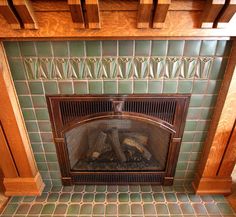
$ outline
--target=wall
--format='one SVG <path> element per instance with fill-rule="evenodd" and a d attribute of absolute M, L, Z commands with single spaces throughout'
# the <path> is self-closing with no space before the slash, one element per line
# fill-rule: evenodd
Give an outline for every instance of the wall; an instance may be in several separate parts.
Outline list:
<path fill-rule="evenodd" d="M 199 40 L 189 41 L 180 40 L 176 41 L 148 41 L 59 41 L 51 42 L 47 41 L 37 42 L 8 42 L 4 43 L 16 89 L 38 167 L 46 184 L 60 185 L 60 173 L 55 148 L 52 139 L 52 133 L 44 94 L 103 94 L 157 93 L 192 93 L 190 104 L 175 177 L 175 184 L 189 183 L 192 179 L 201 154 L 202 146 L 210 123 L 216 100 L 223 76 L 230 48 L 230 42 L 224 41 L 203 41 Z"/>

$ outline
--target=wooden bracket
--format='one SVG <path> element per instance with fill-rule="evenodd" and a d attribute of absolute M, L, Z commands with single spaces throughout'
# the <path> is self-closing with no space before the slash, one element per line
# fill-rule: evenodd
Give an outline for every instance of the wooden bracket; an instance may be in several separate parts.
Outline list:
<path fill-rule="evenodd" d="M 73 21 L 76 25 L 76 27 L 81 29 L 85 28 L 83 12 L 81 2 L 81 0 L 68 0 L 68 4 L 70 9 L 71 15 Z"/>
<path fill-rule="evenodd" d="M 12 29 L 21 29 L 21 25 L 18 19 L 16 13 L 15 15 L 14 10 L 11 6 L 11 5 L 8 0 L 4 0 L 0 1 L 0 14 L 5 18 L 7 22 L 11 25 Z"/>
<path fill-rule="evenodd" d="M 85 0 L 86 13 L 87 17 L 88 28 L 93 29 L 97 29 L 101 28 L 100 17 L 99 7 L 99 3 L 98 0 Z"/>
<path fill-rule="evenodd" d="M 153 5 L 153 0 L 140 0 L 139 3 L 138 9 L 137 22 L 137 28 L 149 28 L 150 24 L 151 16 Z"/>
<path fill-rule="evenodd" d="M 229 22 L 236 12 L 236 0 L 228 0 L 220 13 L 217 20 L 216 21 L 216 27 L 219 28 L 225 28 L 228 22 Z"/>
<path fill-rule="evenodd" d="M 156 4 L 156 6 L 154 12 L 153 24 L 153 28 L 163 28 L 167 14 L 169 7 L 171 3 L 171 0 L 158 0 Z"/>
<path fill-rule="evenodd" d="M 38 25 L 32 8 L 31 3 L 29 0 L 13 0 L 13 4 L 21 19 L 23 23 L 25 29 L 38 29 Z"/>
<path fill-rule="evenodd" d="M 207 0 L 205 7 L 202 14 L 201 27 L 202 28 L 212 28 L 216 19 L 219 14 L 225 3 L 225 0 Z"/>

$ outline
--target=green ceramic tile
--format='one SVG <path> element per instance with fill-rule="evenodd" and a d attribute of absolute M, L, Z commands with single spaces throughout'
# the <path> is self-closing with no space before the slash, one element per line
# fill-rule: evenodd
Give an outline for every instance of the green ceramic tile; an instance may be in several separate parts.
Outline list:
<path fill-rule="evenodd" d="M 190 155 L 190 156 L 189 160 L 192 161 L 198 161 L 200 157 L 200 156 L 199 152 L 192 152 Z"/>
<path fill-rule="evenodd" d="M 202 94 L 195 95 L 195 94 L 191 96 L 190 102 L 189 106 L 192 107 L 201 107 L 203 103 L 204 97 L 204 95 Z"/>
<path fill-rule="evenodd" d="M 72 82 L 68 81 L 64 81 L 62 82 L 58 82 L 58 85 L 60 94 L 73 94 Z"/>
<path fill-rule="evenodd" d="M 120 203 L 121 202 L 128 202 L 129 200 L 129 194 L 127 193 L 119 193 L 118 198 Z"/>
<path fill-rule="evenodd" d="M 147 93 L 147 88 L 148 88 L 147 86 L 148 82 L 146 81 L 134 81 L 134 93 L 138 94 L 138 93 L 142 94 Z"/>
<path fill-rule="evenodd" d="M 217 94 L 219 92 L 221 85 L 222 81 L 221 83 L 221 80 L 209 80 L 208 87 L 206 93 L 211 94 Z"/>
<path fill-rule="evenodd" d="M 24 65 L 21 59 L 10 59 L 8 60 L 11 72 L 13 79 L 14 80 L 26 80 L 26 75 Z"/>
<path fill-rule="evenodd" d="M 164 40 L 156 40 L 152 41 L 152 48 L 151 55 L 154 56 L 166 56 L 167 54 L 168 45 L 168 41 Z"/>
<path fill-rule="evenodd" d="M 133 50 L 134 52 L 134 41 L 130 40 L 126 40 L 122 41 L 118 41 L 119 51 L 119 56 L 132 56 L 134 55 Z"/>
<path fill-rule="evenodd" d="M 44 96 L 32 96 L 32 98 L 33 104 L 35 108 L 46 108 L 47 107 L 46 100 Z"/>
<path fill-rule="evenodd" d="M 188 161 L 190 157 L 190 153 L 181 153 L 180 152 L 179 157 L 178 161 L 180 162 L 181 161 Z"/>
<path fill-rule="evenodd" d="M 217 41 L 215 40 L 203 40 L 202 43 L 200 51 L 200 56 L 214 56 L 215 54 L 217 43 Z"/>
<path fill-rule="evenodd" d="M 39 42 L 35 42 L 36 47 L 37 51 L 37 55 L 40 57 L 50 57 L 54 56 L 52 54 L 52 49 L 51 42 L 47 41 L 37 41 Z"/>
<path fill-rule="evenodd" d="M 199 203 L 193 203 L 193 205 L 192 205 L 196 214 L 199 215 L 203 215 L 207 214 L 207 213 L 206 209 L 204 205 Z"/>
<path fill-rule="evenodd" d="M 59 93 L 58 86 L 57 82 L 55 81 L 44 81 L 43 84 L 44 86 L 45 94 L 57 94 Z"/>
<path fill-rule="evenodd" d="M 192 204 L 187 203 L 183 203 L 179 205 L 181 206 L 180 207 L 183 213 L 183 214 L 188 215 L 193 215 L 194 214 L 194 210 L 192 206 L 190 205 Z"/>
<path fill-rule="evenodd" d="M 204 80 L 194 80 L 192 93 L 195 94 L 202 94 L 206 92 L 208 84 L 208 81 Z"/>
<path fill-rule="evenodd" d="M 192 151 L 196 152 L 200 152 L 201 151 L 203 147 L 203 143 L 195 143 L 194 142 Z"/>
<path fill-rule="evenodd" d="M 118 93 L 121 94 L 130 94 L 132 93 L 132 89 L 133 83 L 132 81 L 118 81 Z"/>
<path fill-rule="evenodd" d="M 104 92 L 103 90 L 104 94 L 117 94 L 118 89 L 117 86 L 117 81 L 104 81 L 103 84 Z"/>
<path fill-rule="evenodd" d="M 85 52 L 85 42 L 83 41 L 69 41 L 69 48 L 70 56 L 73 57 L 84 57 L 85 55 L 84 50 Z"/>
<path fill-rule="evenodd" d="M 95 204 L 93 207 L 93 215 L 104 215 L 105 213 L 105 205 L 103 204 Z"/>
<path fill-rule="evenodd" d="M 209 78 L 211 79 L 215 79 L 215 80 L 219 79 L 223 79 L 224 74 L 228 60 L 228 58 L 216 57 L 215 57 L 213 61 L 213 62 L 210 75 Z"/>
<path fill-rule="evenodd" d="M 208 202 L 206 203 L 214 202 L 213 197 L 210 195 L 202 195 L 200 196 L 203 202 Z"/>
<path fill-rule="evenodd" d="M 156 210 L 154 204 L 148 204 L 146 202 L 143 206 L 143 210 L 145 215 L 155 215 L 156 214 Z"/>
<path fill-rule="evenodd" d="M 105 185 L 96 185 L 96 189 L 95 192 L 105 192 L 107 188 L 107 186 Z"/>
<path fill-rule="evenodd" d="M 50 122 L 46 121 L 47 122 L 43 121 L 39 121 L 41 122 L 38 122 L 38 126 L 40 131 L 43 132 L 51 132 L 52 130 Z"/>
<path fill-rule="evenodd" d="M 222 195 L 212 195 L 213 198 L 215 202 L 226 202 L 227 199 Z"/>
<path fill-rule="evenodd" d="M 130 185 L 129 187 L 129 191 L 132 192 L 139 192 L 140 190 L 140 186 L 138 185 Z"/>
<path fill-rule="evenodd" d="M 47 203 L 48 204 L 45 204 L 42 210 L 41 214 L 45 214 L 43 215 L 48 214 L 49 214 L 49 215 L 53 213 L 55 208 L 55 204 L 51 204 Z"/>
<path fill-rule="evenodd" d="M 194 138 L 195 134 L 195 132 L 184 132 L 183 139 L 182 137 L 182 142 L 192 142 Z"/>
<path fill-rule="evenodd" d="M 172 203 L 174 204 L 170 203 L 166 206 L 168 206 L 169 212 L 171 215 L 176 214 L 181 214 L 181 212 L 180 208 L 178 204 L 176 204 Z"/>
<path fill-rule="evenodd" d="M 141 204 L 131 204 L 131 214 L 138 215 L 139 214 L 143 214 L 143 210 Z"/>
<path fill-rule="evenodd" d="M 74 93 L 77 94 L 88 94 L 88 82 L 84 81 L 74 81 Z"/>
<path fill-rule="evenodd" d="M 201 111 L 200 119 L 207 120 L 211 119 L 213 114 L 214 109 L 210 108 L 202 108 Z"/>
<path fill-rule="evenodd" d="M 47 165 L 48 165 L 48 169 L 51 171 L 59 171 L 60 169 L 59 168 L 59 164 L 54 162 L 48 162 Z"/>
<path fill-rule="evenodd" d="M 169 81 L 165 80 L 163 84 L 163 93 L 176 93 L 177 91 L 178 82 L 177 80 L 175 81 L 176 80 L 172 81 Z"/>
<path fill-rule="evenodd" d="M 154 193 L 153 196 L 155 201 L 158 202 L 165 202 L 165 198 L 163 194 L 161 193 Z"/>
<path fill-rule="evenodd" d="M 52 171 L 49 167 L 50 171 L 50 175 L 51 179 L 60 179 L 61 177 L 61 173 L 58 171 Z"/>
<path fill-rule="evenodd" d="M 106 215 L 112 215 L 117 214 L 117 205 L 115 204 L 107 204 L 106 207 L 106 212 L 105 210 Z"/>
<path fill-rule="evenodd" d="M 18 42 L 6 41 L 7 42 L 3 42 L 6 53 L 7 56 L 10 57 L 19 57 L 20 55 L 20 51 Z"/>
<path fill-rule="evenodd" d="M 174 192 L 174 190 L 173 186 L 162 186 L 164 192 Z"/>
<path fill-rule="evenodd" d="M 54 215 L 57 214 L 55 215 L 59 214 L 57 215 L 62 215 L 66 213 L 68 205 L 67 207 L 67 204 L 57 204 L 56 209 L 55 207 Z"/>
<path fill-rule="evenodd" d="M 42 140 L 42 142 L 47 142 L 45 143 L 49 142 L 53 142 L 53 137 L 52 133 L 48 132 L 42 132 L 40 133 Z"/>
<path fill-rule="evenodd" d="M 129 186 L 127 185 L 118 185 L 118 192 L 126 192 L 126 194 L 129 190 Z"/>
<path fill-rule="evenodd" d="M 27 57 L 33 57 L 37 56 L 36 54 L 35 43 L 33 42 L 26 41 L 24 42 L 19 42 L 21 53 L 22 56 Z"/>
<path fill-rule="evenodd" d="M 140 193 L 132 193 L 131 192 L 130 197 L 131 202 L 141 202 L 141 197 Z"/>
<path fill-rule="evenodd" d="M 162 93 L 163 83 L 163 81 L 148 81 L 148 93 Z"/>
<path fill-rule="evenodd" d="M 72 195 L 71 202 L 76 202 L 77 203 L 81 201 L 82 199 L 82 194 L 80 193 L 73 193 Z"/>
<path fill-rule="evenodd" d="M 43 163 L 45 162 L 41 163 L 37 163 L 37 168 L 38 166 L 39 171 L 48 171 L 47 163 Z"/>
<path fill-rule="evenodd" d="M 185 41 L 184 52 L 184 56 L 190 57 L 194 57 L 199 56 L 199 54 L 201 46 L 201 41 L 199 40 L 187 40 Z"/>
<path fill-rule="evenodd" d="M 41 121 L 49 120 L 49 116 L 48 111 L 47 109 L 40 108 L 36 108 L 38 109 L 35 109 L 35 113 L 37 118 L 37 120 L 43 120 Z"/>
<path fill-rule="evenodd" d="M 20 95 L 22 94 L 23 95 L 31 93 L 29 92 L 29 88 L 27 82 L 25 81 L 15 81 L 14 84 L 15 87 L 18 95 Z"/>
<path fill-rule="evenodd" d="M 232 209 L 228 203 L 217 203 L 217 207 L 219 208 L 221 214 L 226 215 L 232 215 L 233 214 L 233 210 Z"/>
<path fill-rule="evenodd" d="M 14 214 L 17 209 L 19 205 L 16 203 L 14 204 L 8 204 L 6 208 L 4 210 L 2 214 L 5 215 L 10 215 Z"/>
<path fill-rule="evenodd" d="M 86 41 L 86 55 L 89 56 L 101 56 L 101 42 L 99 41 Z"/>
<path fill-rule="evenodd" d="M 59 162 L 57 161 L 57 157 L 56 153 L 47 153 L 45 154 L 47 162 Z"/>
<path fill-rule="evenodd" d="M 174 193 L 165 193 L 165 197 L 167 202 L 177 202 L 177 201 L 176 197 Z"/>
<path fill-rule="evenodd" d="M 186 120 L 185 127 L 185 131 L 195 131 L 196 129 L 197 124 L 198 122 L 193 120 L 193 121 L 188 120 L 187 122 Z"/>
<path fill-rule="evenodd" d="M 106 197 L 105 193 L 96 193 L 95 196 L 95 202 L 104 202 Z"/>
<path fill-rule="evenodd" d="M 187 120 L 195 120 L 199 118 L 201 116 L 202 108 L 191 108 L 191 107 L 188 109 Z"/>
<path fill-rule="evenodd" d="M 23 202 L 33 202 L 34 201 L 36 197 L 34 196 L 25 196 L 23 200 Z"/>
<path fill-rule="evenodd" d="M 118 207 L 118 213 L 119 215 L 124 214 L 130 214 L 130 208 L 129 204 L 119 204 Z"/>
<path fill-rule="evenodd" d="M 182 40 L 169 40 L 168 43 L 168 56 L 181 56 L 183 55 L 184 47 L 184 41 Z"/>
<path fill-rule="evenodd" d="M 85 192 L 94 192 L 96 187 L 95 185 L 85 185 Z"/>
<path fill-rule="evenodd" d="M 156 204 L 156 210 L 158 217 L 160 215 L 164 215 L 169 213 L 167 208 L 166 204 Z"/>
<path fill-rule="evenodd" d="M 84 189 L 84 185 L 75 185 L 74 188 L 74 192 L 82 192 Z"/>
<path fill-rule="evenodd" d="M 30 96 L 18 96 L 19 101 L 21 106 L 21 108 L 32 108 L 33 106 L 32 101 Z"/>
<path fill-rule="evenodd" d="M 22 201 L 23 199 L 23 197 L 21 196 L 13 196 L 10 200 L 11 203 L 17 203 Z"/>
<path fill-rule="evenodd" d="M 30 140 L 32 143 L 37 142 L 41 142 L 40 134 L 38 133 L 28 133 L 29 135 Z"/>
<path fill-rule="evenodd" d="M 177 165 L 176 170 L 186 170 L 188 165 L 188 163 L 186 162 L 178 162 Z M 172 202 L 170 201 L 166 200 L 169 202 Z"/>
<path fill-rule="evenodd" d="M 92 193 L 85 193 L 83 196 L 83 202 L 90 202 L 94 201 L 94 194 Z"/>
<path fill-rule="evenodd" d="M 30 215 L 39 215 L 40 214 L 43 207 L 43 205 L 41 204 L 33 204 L 30 209 L 29 212 Z"/>
<path fill-rule="evenodd" d="M 201 199 L 199 195 L 193 194 L 188 194 L 188 196 L 191 202 L 201 202 Z"/>
<path fill-rule="evenodd" d="M 88 215 L 92 213 L 92 204 L 83 204 L 81 205 L 80 214 L 83 214 Z"/>
<path fill-rule="evenodd" d="M 213 204 L 205 204 L 205 206 L 207 210 L 208 214 L 213 215 L 219 215 L 220 213 L 219 209 L 218 209 L 217 205 Z"/>
<path fill-rule="evenodd" d="M 39 131 L 38 125 L 36 121 L 32 121 L 28 122 L 28 121 L 24 123 L 26 123 L 26 127 L 29 133 L 30 132 L 38 132 L 38 129 Z"/>
<path fill-rule="evenodd" d="M 54 57 L 68 57 L 69 52 L 68 51 L 68 43 L 65 41 L 53 41 L 52 43 L 51 41 L 53 50 Z"/>
<path fill-rule="evenodd" d="M 109 40 L 105 41 L 102 41 L 102 56 L 117 56 L 117 41 L 115 40 Z"/>
<path fill-rule="evenodd" d="M 145 202 L 153 202 L 153 197 L 151 193 L 143 193 L 141 195 L 142 197 L 142 201 Z"/>
<path fill-rule="evenodd" d="M 202 106 L 205 107 L 213 107 L 216 103 L 217 99 L 217 95 L 205 95 L 203 101 Z"/>
<path fill-rule="evenodd" d="M 192 92 L 193 82 L 194 81 L 186 81 L 180 80 L 178 83 L 178 93 L 190 93 Z"/>
<path fill-rule="evenodd" d="M 55 145 L 54 143 L 43 143 L 43 145 L 45 152 L 54 152 L 55 153 L 56 152 Z"/>
<path fill-rule="evenodd" d="M 162 192 L 162 187 L 158 185 L 151 185 L 152 191 L 155 192 Z"/>
<path fill-rule="evenodd" d="M 107 196 L 107 201 L 110 202 L 117 202 L 117 194 L 115 193 L 108 193 Z"/>
<path fill-rule="evenodd" d="M 55 180 L 50 180 L 51 184 L 51 185 L 56 186 L 62 186 L 62 182 L 61 179 L 53 179 Z M 47 186 L 47 183 L 46 184 Z"/>
<path fill-rule="evenodd" d="M 190 142 L 182 142 L 180 152 L 191 152 L 192 150 L 192 144 L 194 143 Z"/>
<path fill-rule="evenodd" d="M 62 193 L 59 198 L 59 202 L 69 202 L 71 197 L 71 194 L 69 193 Z"/>
<path fill-rule="evenodd" d="M 79 214 L 80 206 L 79 204 L 70 204 L 68 208 L 67 213 L 69 215 L 76 215 L 77 216 Z"/>
<path fill-rule="evenodd" d="M 42 82 L 32 82 L 30 81 L 28 82 L 31 93 L 32 94 L 44 94 L 44 92 Z"/>
<path fill-rule="evenodd" d="M 45 162 L 46 161 L 45 156 L 45 155 L 40 153 L 40 154 L 38 153 L 34 153 L 34 155 L 36 162 Z"/>
<path fill-rule="evenodd" d="M 189 202 L 189 199 L 186 193 L 176 193 L 176 194 L 178 201 L 183 202 L 187 202 L 185 203 Z"/>
<path fill-rule="evenodd" d="M 102 94 L 103 88 L 103 86 L 102 81 L 89 81 L 89 93 L 92 94 Z"/>
<path fill-rule="evenodd" d="M 135 56 L 148 56 L 150 55 L 151 43 L 149 40 L 141 41 L 143 40 L 138 41 L 140 40 L 136 40 L 135 43 Z"/>
<path fill-rule="evenodd" d="M 142 192 L 151 192 L 152 190 L 151 185 L 141 185 L 140 188 Z"/>
<path fill-rule="evenodd" d="M 220 40 L 217 42 L 217 46 L 215 55 L 218 56 L 229 56 L 231 48 L 232 43 L 230 42 L 232 41 Z"/>

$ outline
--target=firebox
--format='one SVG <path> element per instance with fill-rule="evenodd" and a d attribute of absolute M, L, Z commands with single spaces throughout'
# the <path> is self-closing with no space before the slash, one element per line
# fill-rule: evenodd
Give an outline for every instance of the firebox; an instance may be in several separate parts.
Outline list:
<path fill-rule="evenodd" d="M 172 185 L 175 171 L 188 108 L 190 95 L 186 94 L 166 94 L 154 95 L 150 94 L 146 95 L 47 95 L 47 102 L 53 130 L 54 141 L 56 145 L 57 153 L 61 171 L 63 185 L 69 185 L 81 183 L 112 184 L 143 184 L 148 183 L 168 185 Z"/>

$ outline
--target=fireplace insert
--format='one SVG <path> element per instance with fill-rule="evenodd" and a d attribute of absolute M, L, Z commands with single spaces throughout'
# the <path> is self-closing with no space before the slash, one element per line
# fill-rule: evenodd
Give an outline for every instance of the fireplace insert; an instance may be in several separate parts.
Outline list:
<path fill-rule="evenodd" d="M 63 184 L 68 185 L 81 183 L 112 184 L 121 184 L 128 183 L 143 184 L 148 183 L 168 185 L 172 185 L 179 152 L 190 95 L 186 94 L 165 94 L 155 95 L 150 94 L 146 95 L 51 95 L 47 96 L 47 102 L 60 166 Z"/>

